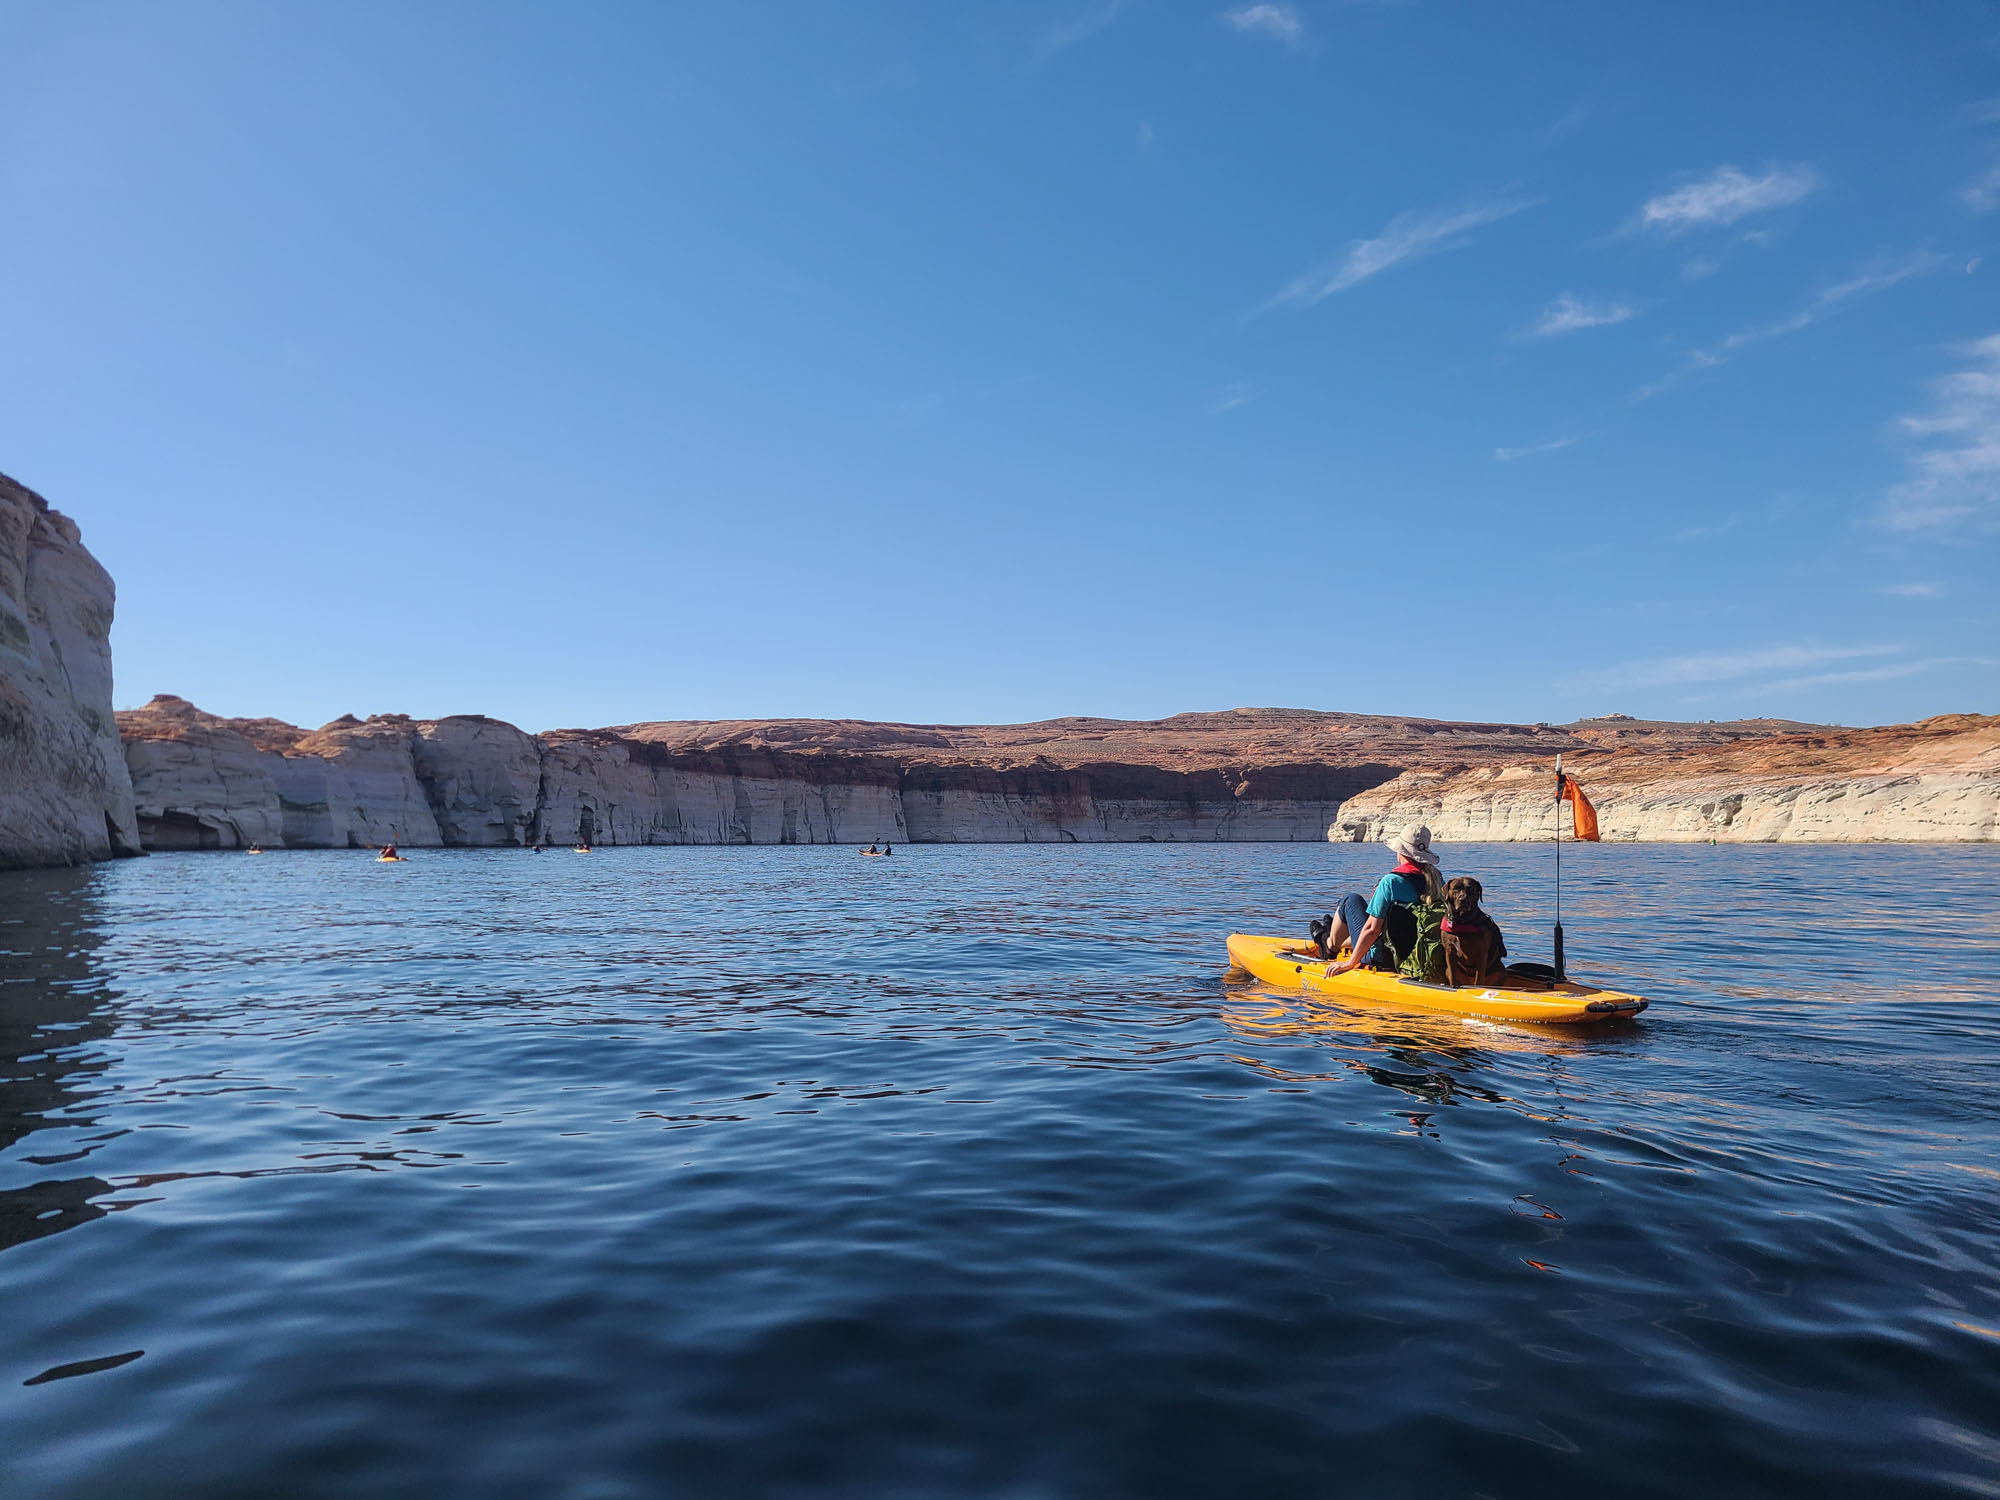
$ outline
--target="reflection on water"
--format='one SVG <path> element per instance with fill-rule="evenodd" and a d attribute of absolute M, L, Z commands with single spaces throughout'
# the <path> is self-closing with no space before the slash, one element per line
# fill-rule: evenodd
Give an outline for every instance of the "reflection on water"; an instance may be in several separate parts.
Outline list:
<path fill-rule="evenodd" d="M 0 907 L 0 1151 L 9 1165 L 48 1171 L 82 1161 L 122 1129 L 101 1130 L 90 1102 L 98 1096 L 110 1058 L 103 1045 L 114 1029 L 110 993 L 93 958 L 100 944 L 93 876 L 88 870 L 18 872 L 4 875 L 4 905 Z M 108 1209 L 96 1200 L 111 1192 L 107 1182 L 92 1176 L 48 1176 L 15 1187 L 12 1175 L 0 1189 L 0 1250 L 102 1217 Z"/>
<path fill-rule="evenodd" d="M 1555 1031 L 1275 994 L 1223 969 L 1224 932 L 1290 930 L 1375 873 L 1366 848 L 1177 848 L 912 848 L 882 862 L 831 849 L 606 850 L 586 861 L 441 851 L 389 866 L 334 854 L 157 857 L 86 872 L 0 875 L 0 1494 L 13 1495 L 968 1495 L 2000 1493 L 2000 1111 L 1994 850 L 1583 848 L 1564 872 L 1573 964 L 1590 978 L 1655 997 L 1645 1018 L 1612 1029 Z M 1446 862 L 1480 876 L 1512 948 L 1531 957 L 1550 906 L 1545 850 L 1471 847 Z"/>

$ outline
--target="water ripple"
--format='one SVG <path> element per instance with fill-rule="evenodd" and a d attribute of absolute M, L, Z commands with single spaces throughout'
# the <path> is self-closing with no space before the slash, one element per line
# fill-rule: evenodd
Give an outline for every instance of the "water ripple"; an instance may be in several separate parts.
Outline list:
<path fill-rule="evenodd" d="M 2000 909 L 1993 849 L 1583 848 L 1566 857 L 1565 921 L 1578 968 L 1656 998 L 1643 1021 L 1593 1033 L 1307 1003 L 1223 972 L 1222 933 L 1293 929 L 1372 876 L 1375 854 L 1348 846 L 909 848 L 890 863 L 827 849 L 608 849 L 588 860 L 428 851 L 394 867 L 339 855 L 184 856 L 0 879 L 0 1489 L 9 1496 L 1293 1495 L 2000 1494 Z M 1545 849 L 1463 848 L 1518 951 L 1541 947 L 1550 900 Z"/>

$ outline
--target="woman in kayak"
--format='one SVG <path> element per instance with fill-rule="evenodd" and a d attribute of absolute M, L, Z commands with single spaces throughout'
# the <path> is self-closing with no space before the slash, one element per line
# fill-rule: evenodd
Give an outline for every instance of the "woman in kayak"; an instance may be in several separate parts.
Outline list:
<path fill-rule="evenodd" d="M 1329 964 L 1323 973 L 1329 978 L 1367 964 L 1378 969 L 1394 969 L 1399 958 L 1414 946 L 1417 924 L 1410 908 L 1419 900 L 1439 898 L 1443 885 L 1428 827 L 1417 823 L 1385 842 L 1399 863 L 1379 881 L 1370 899 L 1351 893 L 1341 900 L 1325 943 L 1328 954 L 1337 954 L 1342 943 L 1352 937 L 1353 947 L 1347 958 Z"/>

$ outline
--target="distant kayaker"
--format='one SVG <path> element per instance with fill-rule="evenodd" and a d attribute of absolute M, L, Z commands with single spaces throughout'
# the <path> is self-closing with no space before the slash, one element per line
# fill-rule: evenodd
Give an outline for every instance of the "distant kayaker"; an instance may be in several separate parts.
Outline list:
<path fill-rule="evenodd" d="M 871 855 L 879 854 L 879 852 L 875 844 L 872 841 L 865 853 Z"/>
<path fill-rule="evenodd" d="M 885 856 L 893 854 L 893 846 L 885 843 L 882 851 Z"/>
<path fill-rule="evenodd" d="M 400 858 L 395 844 L 391 842 L 381 848 L 381 858 L 388 860 L 395 860 Z"/>
<path fill-rule="evenodd" d="M 1329 964 L 1324 972 L 1329 977 L 1366 965 L 1379 969 L 1392 969 L 1415 946 L 1416 920 L 1410 908 L 1421 899 L 1439 899 L 1444 887 L 1427 825 L 1416 824 L 1385 842 L 1398 859 L 1397 865 L 1379 881 L 1370 899 L 1351 893 L 1341 899 L 1325 943 L 1327 953 L 1337 954 L 1342 944 L 1352 939 L 1352 950 L 1345 959 Z"/>

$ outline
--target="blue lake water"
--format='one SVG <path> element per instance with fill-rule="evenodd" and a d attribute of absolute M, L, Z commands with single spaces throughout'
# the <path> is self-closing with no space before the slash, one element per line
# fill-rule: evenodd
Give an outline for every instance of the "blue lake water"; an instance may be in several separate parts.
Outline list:
<path fill-rule="evenodd" d="M 401 866 L 335 853 L 161 856 L 80 872 L 0 874 L 0 1491 L 5 1496 L 565 1497 L 2000 1494 L 2000 848 L 1608 847 L 1565 851 L 1565 916 L 1573 971 L 1655 998 L 1643 1020 L 1594 1035 L 1300 1004 L 1224 971 L 1228 930 L 1293 931 L 1383 869 L 1379 849 L 1325 846 L 904 847 L 889 861 L 811 848 L 419 852 Z M 1478 873 L 1517 957 L 1547 957 L 1548 849 L 1446 848 L 1446 872 Z"/>

